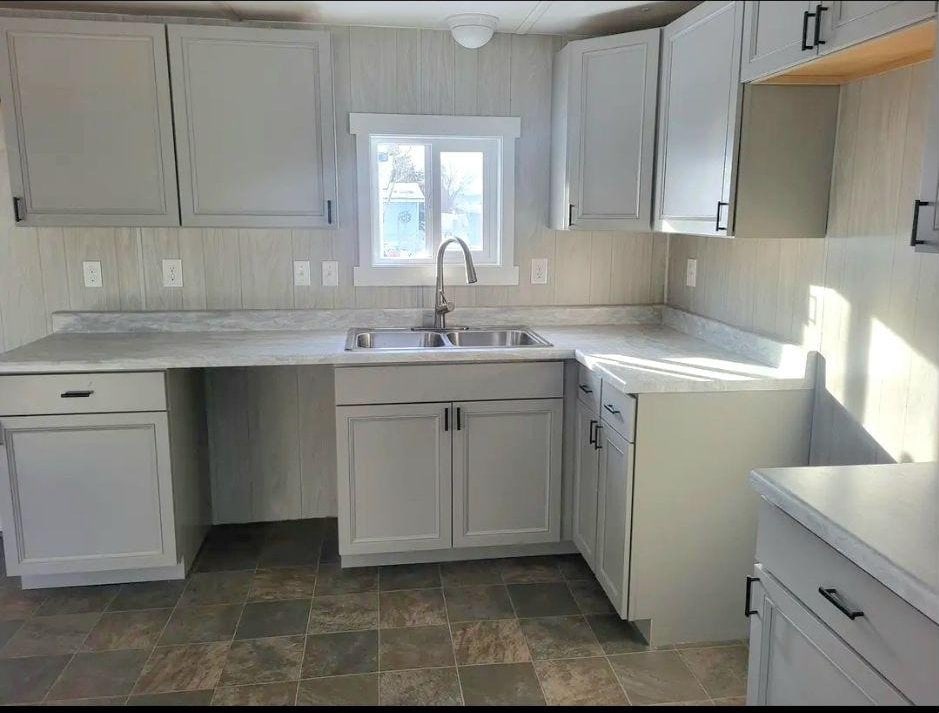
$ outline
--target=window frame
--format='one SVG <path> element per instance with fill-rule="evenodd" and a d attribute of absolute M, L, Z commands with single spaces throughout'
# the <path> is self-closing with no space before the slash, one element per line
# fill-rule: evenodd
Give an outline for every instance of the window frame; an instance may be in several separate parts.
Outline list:
<path fill-rule="evenodd" d="M 515 193 L 515 141 L 520 135 L 520 118 L 514 117 L 442 116 L 350 113 L 350 132 L 356 137 L 356 161 L 358 205 L 359 264 L 353 268 L 354 285 L 359 286 L 415 286 L 434 285 L 436 260 L 382 258 L 377 189 L 377 144 L 386 140 L 425 144 L 425 187 L 431 187 L 425 198 L 427 224 L 433 226 L 431 234 L 436 242 L 440 232 L 440 184 L 436 170 L 440 162 L 440 153 L 467 151 L 484 153 L 483 206 L 483 254 L 476 263 L 480 285 L 518 285 L 519 269 L 514 263 Z M 444 270 L 446 281 L 464 281 L 461 255 L 448 252 Z"/>

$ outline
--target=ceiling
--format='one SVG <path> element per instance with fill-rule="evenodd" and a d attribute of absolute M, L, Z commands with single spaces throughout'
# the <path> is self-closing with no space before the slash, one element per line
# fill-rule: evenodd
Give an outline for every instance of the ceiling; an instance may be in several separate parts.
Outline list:
<path fill-rule="evenodd" d="M 499 17 L 498 31 L 522 34 L 553 34 L 598 35 L 664 25 L 696 5 L 698 1 L 546 0 L 483 1 L 390 0 L 378 1 L 352 0 L 297 1 L 176 1 L 164 2 L 142 1 L 48 1 L 0 2 L 0 6 L 31 9 L 99 12 L 144 15 L 205 17 L 232 20 L 257 20 L 301 22 L 325 24 L 411 27 L 446 29 L 446 17 L 467 12 L 485 13 Z"/>

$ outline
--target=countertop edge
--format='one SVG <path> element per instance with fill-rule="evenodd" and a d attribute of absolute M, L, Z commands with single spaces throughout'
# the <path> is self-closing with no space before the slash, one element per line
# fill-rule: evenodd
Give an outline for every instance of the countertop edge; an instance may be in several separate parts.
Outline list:
<path fill-rule="evenodd" d="M 924 615 L 939 625 L 939 593 L 933 592 L 927 584 L 827 517 L 819 510 L 792 492 L 776 484 L 759 470 L 752 470 L 749 476 L 749 483 L 763 499 L 780 509 Z"/>

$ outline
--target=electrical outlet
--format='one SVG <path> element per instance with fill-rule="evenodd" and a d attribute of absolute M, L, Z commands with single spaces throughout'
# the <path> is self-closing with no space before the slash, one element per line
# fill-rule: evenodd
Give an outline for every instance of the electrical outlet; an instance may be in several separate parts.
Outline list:
<path fill-rule="evenodd" d="M 688 259 L 686 265 L 686 286 L 694 288 L 696 285 L 697 259 Z"/>
<path fill-rule="evenodd" d="M 162 266 L 163 287 L 170 288 L 179 288 L 183 287 L 183 282 L 182 263 L 181 259 L 162 259 Z"/>
<path fill-rule="evenodd" d="M 84 261 L 82 264 L 83 272 L 84 286 L 90 288 L 99 288 L 103 287 L 103 281 L 101 263 L 100 261 Z"/>
<path fill-rule="evenodd" d="M 321 265 L 322 269 L 322 285 L 326 287 L 338 287 L 339 283 L 338 268 L 338 262 L 330 260 L 331 261 L 322 261 Z"/>
<path fill-rule="evenodd" d="M 307 260 L 301 261 L 294 261 L 294 286 L 311 286 L 311 263 Z"/>
<path fill-rule="evenodd" d="M 531 261 L 531 276 L 530 280 L 531 284 L 547 284 L 548 278 L 548 260 L 545 258 L 533 258 Z"/>

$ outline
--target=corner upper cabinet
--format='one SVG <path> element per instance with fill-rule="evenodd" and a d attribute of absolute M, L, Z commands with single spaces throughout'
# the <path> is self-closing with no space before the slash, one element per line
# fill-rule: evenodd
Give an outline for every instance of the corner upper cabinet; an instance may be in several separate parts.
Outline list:
<path fill-rule="evenodd" d="M 922 21 L 932 17 L 936 11 L 936 3 L 913 0 L 875 2 L 863 1 L 841 1 L 820 3 L 822 8 L 820 38 L 825 43 L 818 46 L 819 55 L 825 55 L 866 40 L 877 37 Z"/>
<path fill-rule="evenodd" d="M 171 112 L 164 25 L 149 23 L 103 22 L 0 17 L 0 87 L 15 218 L 20 226 L 170 226 L 179 225 Z"/>
<path fill-rule="evenodd" d="M 741 80 L 746 82 L 773 74 L 816 57 L 818 53 L 815 31 L 817 7 L 822 3 L 812 2 L 749 1 L 744 3 L 745 9 L 741 71 Z"/>
<path fill-rule="evenodd" d="M 570 42 L 555 57 L 552 109 L 551 203 L 550 214 L 551 227 L 563 230 L 648 230 L 651 225 L 651 206 L 660 30 L 655 29 Z"/>
<path fill-rule="evenodd" d="M 668 26 L 663 32 L 661 83 L 659 106 L 658 153 L 655 199 L 655 229 L 659 231 L 721 236 L 732 235 L 732 191 L 742 88 L 739 77 L 741 32 L 743 19 L 742 3 L 723 0 L 703 3 Z"/>
<path fill-rule="evenodd" d="M 330 40 L 328 33 L 320 31 L 170 25 L 168 31 L 178 162 L 181 219 L 184 226 L 269 227 L 328 227 L 335 224 L 337 213 L 337 178 Z"/>

